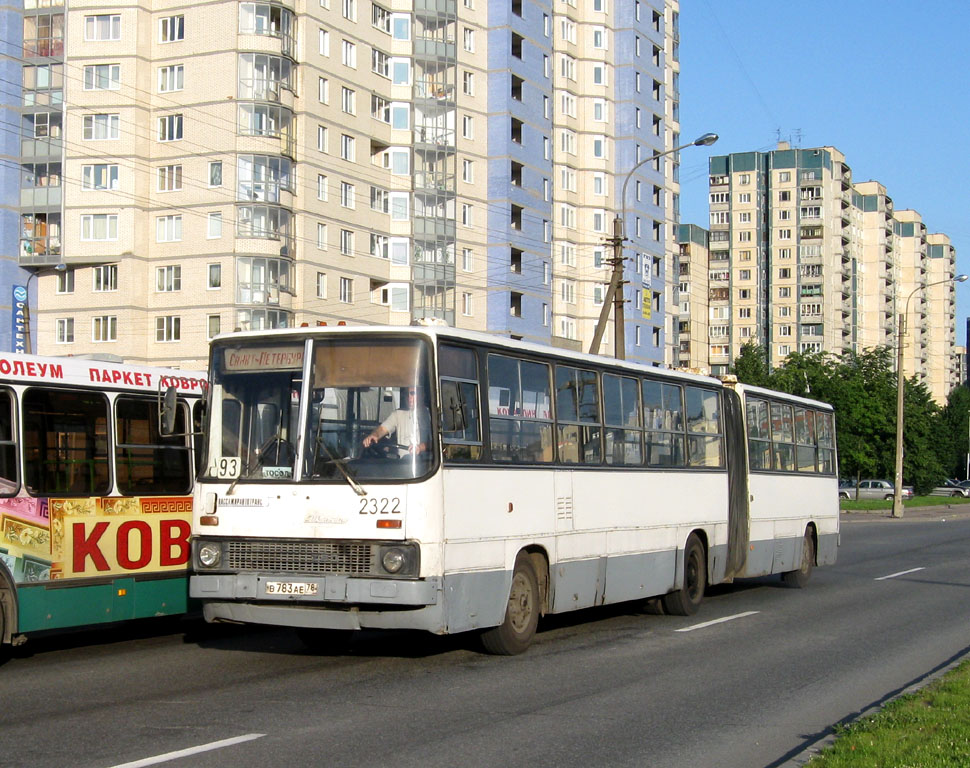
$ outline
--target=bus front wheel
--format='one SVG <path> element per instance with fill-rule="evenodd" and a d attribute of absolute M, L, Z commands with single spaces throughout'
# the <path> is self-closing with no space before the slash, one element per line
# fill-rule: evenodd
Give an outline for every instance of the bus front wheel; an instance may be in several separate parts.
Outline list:
<path fill-rule="evenodd" d="M 694 615 L 697 611 L 703 598 L 707 582 L 706 571 L 706 559 L 703 545 L 696 534 L 691 534 L 686 542 L 684 557 L 684 570 L 681 588 L 662 597 L 663 610 L 668 614 L 686 616 Z"/>
<path fill-rule="evenodd" d="M 528 554 L 520 551 L 515 561 L 510 592 L 503 623 L 497 627 L 486 631 L 481 636 L 481 642 L 487 652 L 496 655 L 516 655 L 525 651 L 531 643 L 536 632 L 540 610 L 540 590 L 535 568 Z"/>

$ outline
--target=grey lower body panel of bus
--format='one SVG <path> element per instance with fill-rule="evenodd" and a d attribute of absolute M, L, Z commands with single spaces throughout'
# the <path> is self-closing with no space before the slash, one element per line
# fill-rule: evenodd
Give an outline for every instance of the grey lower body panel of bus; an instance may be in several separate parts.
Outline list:
<path fill-rule="evenodd" d="M 791 537 L 771 540 L 752 541 L 744 563 L 744 569 L 735 576 L 740 578 L 760 576 L 798 570 L 802 560 L 803 537 Z M 834 564 L 836 560 L 839 534 L 833 533 L 818 536 L 815 564 L 820 566 Z"/>

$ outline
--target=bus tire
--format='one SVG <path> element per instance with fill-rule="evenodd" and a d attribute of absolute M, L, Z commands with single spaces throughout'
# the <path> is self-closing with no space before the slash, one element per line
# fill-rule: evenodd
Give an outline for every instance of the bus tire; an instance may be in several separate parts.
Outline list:
<path fill-rule="evenodd" d="M 782 582 L 787 586 L 793 588 L 802 588 L 806 586 L 810 578 L 815 562 L 815 546 L 814 539 L 811 528 L 807 528 L 803 540 L 802 561 L 799 569 L 782 573 L 781 578 Z"/>
<path fill-rule="evenodd" d="M 516 557 L 509 596 L 503 623 L 497 627 L 485 631 L 481 636 L 481 642 L 486 652 L 495 655 L 516 655 L 526 651 L 533 639 L 536 632 L 540 610 L 541 595 L 536 571 L 528 554 L 521 551 Z"/>
<path fill-rule="evenodd" d="M 662 602 L 665 613 L 671 615 L 690 616 L 696 613 L 702 601 L 707 582 L 706 573 L 706 560 L 704 548 L 698 536 L 692 533 L 687 540 L 684 553 L 684 570 L 682 584 L 679 589 L 663 596 Z"/>

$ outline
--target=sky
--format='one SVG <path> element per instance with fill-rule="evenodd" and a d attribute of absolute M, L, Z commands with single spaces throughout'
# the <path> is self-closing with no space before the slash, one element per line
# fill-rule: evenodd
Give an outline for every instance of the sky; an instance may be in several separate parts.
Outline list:
<path fill-rule="evenodd" d="M 774 149 L 780 137 L 795 147 L 833 146 L 844 154 L 855 182 L 877 180 L 884 185 L 896 209 L 916 209 L 930 233 L 946 233 L 957 251 L 957 273 L 970 273 L 970 112 L 968 101 L 970 4 L 956 0 L 680 0 L 680 101 L 682 142 L 687 142 L 710 130 L 721 137 L 713 147 L 689 148 L 681 152 L 681 221 L 708 228 L 708 159 L 712 156 Z M 966 319 L 970 311 L 970 281 L 957 285 L 956 343 L 966 344 Z"/>

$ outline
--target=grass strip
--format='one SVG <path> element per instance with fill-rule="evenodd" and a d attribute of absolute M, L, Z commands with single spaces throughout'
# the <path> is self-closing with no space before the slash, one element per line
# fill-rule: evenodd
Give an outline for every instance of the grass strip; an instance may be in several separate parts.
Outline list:
<path fill-rule="evenodd" d="M 920 690 L 892 701 L 877 713 L 844 727 L 836 727 L 837 738 L 833 745 L 824 749 L 807 764 L 809 768 L 965 768 L 970 765 L 970 662 L 964 662 L 952 671 Z"/>
<path fill-rule="evenodd" d="M 915 507 L 938 506 L 970 504 L 970 499 L 959 497 L 927 496 L 917 496 L 903 501 L 904 507 Z M 850 498 L 849 500 L 840 500 L 840 508 L 847 511 L 862 510 L 892 510 L 892 500 L 871 499 L 855 500 Z"/>

